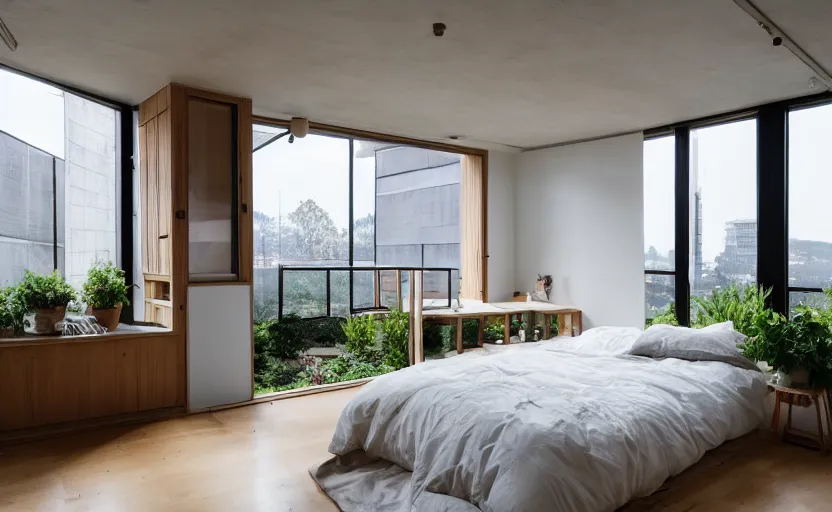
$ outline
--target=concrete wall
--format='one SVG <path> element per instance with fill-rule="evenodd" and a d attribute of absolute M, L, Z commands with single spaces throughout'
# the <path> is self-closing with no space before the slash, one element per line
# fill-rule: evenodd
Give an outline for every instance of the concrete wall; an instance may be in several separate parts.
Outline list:
<path fill-rule="evenodd" d="M 97 261 L 112 261 L 118 263 L 116 232 L 117 217 L 116 184 L 116 146 L 117 122 L 116 111 L 70 94 L 65 93 L 66 181 L 66 226 L 65 276 L 70 283 L 78 288 L 85 281 L 88 268 Z"/>
<path fill-rule="evenodd" d="M 602 325 L 644 327 L 643 226 L 643 136 L 639 133 L 630 135 L 522 153 L 516 157 L 514 198 L 515 208 L 515 285 L 525 291 L 533 285 L 537 273 L 550 273 L 554 279 L 552 302 L 574 304 L 584 311 L 584 328 Z"/>
<path fill-rule="evenodd" d="M 516 288 L 514 278 L 515 257 L 514 188 L 513 178 L 516 155 L 502 152 L 490 151 L 488 158 L 488 224 L 487 228 L 488 244 L 488 299 L 492 302 L 508 300 Z"/>
<path fill-rule="evenodd" d="M 22 279 L 26 269 L 43 274 L 52 272 L 55 264 L 55 233 L 53 229 L 53 210 L 57 205 L 57 220 L 60 228 L 64 213 L 63 194 L 59 189 L 57 204 L 53 204 L 54 182 L 60 187 L 64 181 L 64 161 L 5 133 L 0 132 L 0 287 L 16 284 Z M 58 258 L 59 270 L 63 259 L 63 233 L 58 229 Z"/>
<path fill-rule="evenodd" d="M 392 265 L 460 268 L 460 195 L 461 167 L 459 155 L 411 147 L 393 147 L 379 150 L 375 152 L 376 180 L 376 262 L 380 265 Z M 425 274 L 425 290 L 447 299 L 447 274 Z M 456 297 L 458 293 L 459 276 L 455 272 L 451 281 L 452 285 L 451 296 Z"/>

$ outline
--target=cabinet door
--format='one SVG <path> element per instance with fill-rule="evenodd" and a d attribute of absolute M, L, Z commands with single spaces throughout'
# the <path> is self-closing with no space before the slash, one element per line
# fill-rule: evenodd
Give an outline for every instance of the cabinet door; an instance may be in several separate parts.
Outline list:
<path fill-rule="evenodd" d="M 158 225 L 157 249 L 158 255 L 158 274 L 170 277 L 171 267 L 171 227 L 172 211 L 171 166 L 170 135 L 171 131 L 170 110 L 166 110 L 157 116 L 158 151 L 157 172 L 157 185 L 158 193 L 157 197 Z"/>
<path fill-rule="evenodd" d="M 159 238 L 158 197 L 158 145 L 157 118 L 153 118 L 139 128 L 139 160 L 141 181 L 140 186 L 141 210 L 140 214 L 142 234 L 141 244 L 142 250 L 142 267 L 144 273 L 159 274 L 158 242 Z"/>

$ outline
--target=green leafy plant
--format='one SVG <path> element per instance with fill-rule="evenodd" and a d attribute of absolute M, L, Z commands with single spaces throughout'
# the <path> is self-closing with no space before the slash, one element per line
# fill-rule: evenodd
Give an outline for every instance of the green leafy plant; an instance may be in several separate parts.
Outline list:
<path fill-rule="evenodd" d="M 710 296 L 691 298 L 692 306 L 692 326 L 697 328 L 728 321 L 733 322 L 734 329 L 750 337 L 757 336 L 757 327 L 761 316 L 765 316 L 767 308 L 766 301 L 771 293 L 770 289 L 766 290 L 762 287 L 748 286 L 740 289 L 734 285 L 721 289 L 715 289 Z"/>
<path fill-rule="evenodd" d="M 382 328 L 383 338 L 382 345 L 385 356 L 385 364 L 397 370 L 409 366 L 408 342 L 409 338 L 409 314 L 394 308 L 389 312 L 387 316 L 382 322 Z"/>
<path fill-rule="evenodd" d="M 371 353 L 375 347 L 376 331 L 376 323 L 372 314 L 354 316 L 347 319 L 346 323 L 341 326 L 346 337 L 346 350 L 360 359 L 371 357 Z"/>
<path fill-rule="evenodd" d="M 301 352 L 307 349 L 309 345 L 302 335 L 303 331 L 302 325 L 305 321 L 296 315 L 285 315 L 282 320 L 272 320 L 256 324 L 254 328 L 255 356 L 255 372 L 258 366 L 257 355 L 261 355 L 279 359 L 296 359 Z"/>
<path fill-rule="evenodd" d="M 87 271 L 87 279 L 82 288 L 82 295 L 81 299 L 88 307 L 99 309 L 107 309 L 114 308 L 120 305 L 130 305 L 128 294 L 130 287 L 126 285 L 125 272 L 115 266 L 111 261 L 107 263 L 94 265 Z"/>
<path fill-rule="evenodd" d="M 423 328 L 423 343 L 424 351 L 426 356 L 434 356 L 445 353 L 452 350 L 453 346 L 451 342 L 450 330 L 450 326 L 434 324 L 426 324 Z"/>
<path fill-rule="evenodd" d="M 809 372 L 809 384 L 813 386 L 832 386 L 832 324 L 830 320 L 829 309 L 823 311 L 805 306 L 798 306 L 790 319 L 770 310 L 758 315 L 755 327 L 756 335 L 749 338 L 741 348 L 744 355 L 751 360 L 765 361 L 774 368 L 788 373 L 796 370 L 803 369 Z"/>
<path fill-rule="evenodd" d="M 479 343 L 479 320 L 473 319 L 465 319 L 462 323 L 462 342 L 464 348 L 469 348 L 478 347 Z M 443 339 L 447 344 L 448 349 L 446 351 L 455 349 L 457 337 L 457 326 L 455 325 L 443 326 Z"/>
<path fill-rule="evenodd" d="M 497 319 L 488 322 L 484 328 L 484 339 L 491 342 L 503 339 L 504 343 L 508 342 L 508 340 L 504 340 L 505 336 L 504 327 L 504 321 L 501 319 Z"/>
<path fill-rule="evenodd" d="M 66 306 L 72 301 L 76 300 L 76 292 L 56 270 L 48 275 L 38 275 L 26 270 L 22 281 L 17 288 L 16 295 L 27 310 L 53 308 Z"/>
<path fill-rule="evenodd" d="M 647 319 L 646 323 L 646 327 L 653 325 L 664 324 L 678 326 L 678 322 L 675 309 L 675 304 L 671 302 L 659 311 L 657 315 L 652 318 Z"/>
<path fill-rule="evenodd" d="M 0 329 L 14 329 L 15 325 L 15 319 L 12 302 L 14 299 L 14 288 L 5 288 L 0 290 Z"/>

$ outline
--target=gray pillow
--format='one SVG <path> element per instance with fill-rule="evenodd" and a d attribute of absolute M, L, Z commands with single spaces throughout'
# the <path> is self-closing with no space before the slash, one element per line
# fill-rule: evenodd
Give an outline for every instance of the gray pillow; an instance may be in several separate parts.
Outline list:
<path fill-rule="evenodd" d="M 665 325 L 653 325 L 646 330 L 633 345 L 629 354 L 654 358 L 674 358 L 692 361 L 714 361 L 723 362 L 744 369 L 759 370 L 756 365 L 742 355 L 737 345 L 744 342 L 747 337 L 734 330 L 731 321 L 698 329 Z"/>

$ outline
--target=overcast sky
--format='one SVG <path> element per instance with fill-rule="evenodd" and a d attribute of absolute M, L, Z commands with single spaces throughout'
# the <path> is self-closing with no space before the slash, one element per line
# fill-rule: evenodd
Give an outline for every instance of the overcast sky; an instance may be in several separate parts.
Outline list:
<path fill-rule="evenodd" d="M 701 193 L 703 259 L 711 263 L 724 248 L 726 223 L 733 220 L 757 218 L 756 182 L 756 120 L 749 120 L 693 130 L 691 136 L 696 142 L 697 163 L 691 155 L 691 172 L 698 168 L 698 187 Z M 832 218 L 826 202 L 832 193 L 832 105 L 792 112 L 789 119 L 790 215 L 789 238 L 832 242 Z M 652 245 L 665 256 L 674 246 L 674 137 L 648 140 L 644 143 L 645 251 Z"/>
<path fill-rule="evenodd" d="M 4 70 L 0 68 L 0 129 L 26 142 L 60 158 L 64 158 L 64 108 L 63 93 L 58 89 Z"/>
<path fill-rule="evenodd" d="M 255 152 L 253 163 L 253 198 L 255 210 L 276 218 L 281 214 L 285 216 L 294 211 L 303 200 L 311 199 L 328 211 L 336 225 L 341 228 L 347 228 L 349 216 L 349 143 L 347 139 L 313 135 L 297 139 L 291 145 L 285 137 Z M 374 158 L 356 158 L 354 165 L 354 215 L 356 220 L 373 212 L 375 204 Z M 257 130 L 270 130 L 266 127 L 258 126 Z M 275 128 L 274 134 L 285 130 Z M 357 151 L 361 141 L 355 141 Z"/>

